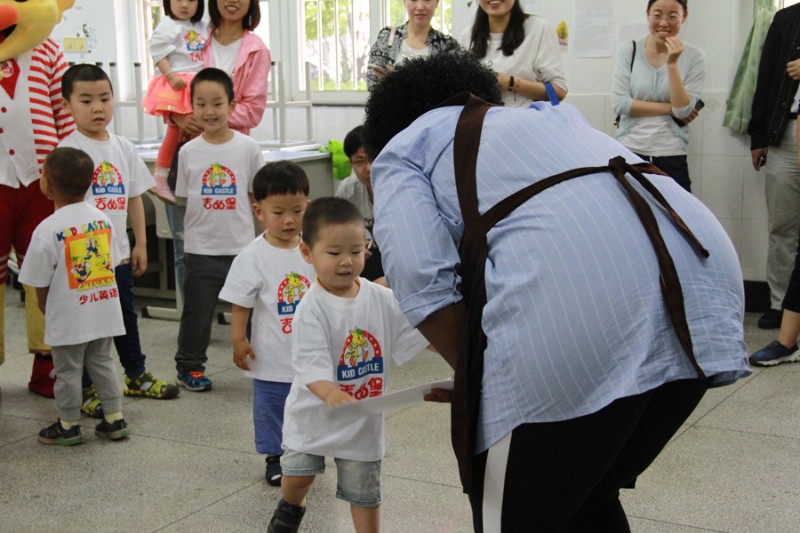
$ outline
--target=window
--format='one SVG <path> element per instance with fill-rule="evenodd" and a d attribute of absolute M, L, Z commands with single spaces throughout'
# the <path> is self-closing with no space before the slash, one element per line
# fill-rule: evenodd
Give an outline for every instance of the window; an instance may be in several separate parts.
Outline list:
<path fill-rule="evenodd" d="M 302 62 L 309 62 L 312 91 L 366 91 L 367 61 L 371 45 L 382 27 L 390 25 L 395 26 L 403 24 L 408 17 L 402 0 L 304 0 L 302 8 Z M 432 23 L 433 27 L 450 34 L 452 0 L 440 0 L 436 14 Z"/>

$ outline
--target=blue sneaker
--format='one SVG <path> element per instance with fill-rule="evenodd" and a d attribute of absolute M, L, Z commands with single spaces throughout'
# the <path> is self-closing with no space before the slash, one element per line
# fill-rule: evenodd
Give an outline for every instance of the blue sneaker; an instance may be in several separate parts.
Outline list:
<path fill-rule="evenodd" d="M 178 373 L 177 378 L 177 384 L 185 388 L 190 391 L 197 392 L 210 390 L 212 387 L 212 381 L 204 375 L 204 372 L 200 371 L 190 371 L 192 372 Z"/>
<path fill-rule="evenodd" d="M 777 341 L 774 341 L 765 347 L 757 351 L 750 356 L 749 360 L 752 365 L 765 366 L 771 366 L 783 363 L 795 362 L 800 360 L 800 350 L 796 344 L 791 347 L 787 348 Z"/>

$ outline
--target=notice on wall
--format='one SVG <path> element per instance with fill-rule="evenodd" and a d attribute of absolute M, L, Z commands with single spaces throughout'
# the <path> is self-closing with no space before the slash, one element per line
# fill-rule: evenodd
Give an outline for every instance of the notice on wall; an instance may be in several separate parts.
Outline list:
<path fill-rule="evenodd" d="M 606 0 L 574 0 L 574 22 L 570 38 L 570 47 L 573 56 L 591 58 L 611 57 L 614 45 L 613 16 L 613 3 Z"/>

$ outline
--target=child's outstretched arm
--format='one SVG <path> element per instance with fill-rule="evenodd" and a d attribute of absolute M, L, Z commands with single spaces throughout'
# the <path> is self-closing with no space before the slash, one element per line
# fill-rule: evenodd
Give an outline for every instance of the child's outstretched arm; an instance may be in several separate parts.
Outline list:
<path fill-rule="evenodd" d="M 250 315 L 251 310 L 247 308 L 232 303 L 231 328 L 231 337 L 233 345 L 233 362 L 240 368 L 244 370 L 249 370 L 248 358 L 255 360 L 256 356 L 246 335 L 247 325 Z"/>
<path fill-rule="evenodd" d="M 320 380 L 307 385 L 308 389 L 326 403 L 329 407 L 333 407 L 348 403 L 354 402 L 357 400 L 349 394 L 336 387 L 333 382 L 325 380 Z"/>
<path fill-rule="evenodd" d="M 128 203 L 128 213 L 135 240 L 135 245 L 131 251 L 130 263 L 133 276 L 138 278 L 146 272 L 148 263 L 147 256 L 146 224 L 143 203 L 141 195 L 140 196 L 130 197 Z"/>
<path fill-rule="evenodd" d="M 164 58 L 157 62 L 156 66 L 165 77 L 172 88 L 176 91 L 180 91 L 186 87 L 186 82 L 172 71 L 170 64 L 167 58 Z"/>

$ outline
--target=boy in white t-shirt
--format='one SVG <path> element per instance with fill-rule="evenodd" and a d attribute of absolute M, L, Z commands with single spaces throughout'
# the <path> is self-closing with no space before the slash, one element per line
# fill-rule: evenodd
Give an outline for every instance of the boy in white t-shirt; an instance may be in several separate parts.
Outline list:
<path fill-rule="evenodd" d="M 114 230 L 115 275 L 120 297 L 125 328 L 124 334 L 114 338 L 115 347 L 124 370 L 124 395 L 160 399 L 170 399 L 178 396 L 179 390 L 175 385 L 156 378 L 145 368 L 146 356 L 142 351 L 138 327 L 138 318 L 134 305 L 133 280 L 144 274 L 147 268 L 146 231 L 142 193 L 154 186 L 153 178 L 131 142 L 108 131 L 107 127 L 113 116 L 113 88 L 107 75 L 100 67 L 90 64 L 81 64 L 70 67 L 62 77 L 62 102 L 65 109 L 72 114 L 76 125 L 76 130 L 61 142 L 59 146 L 77 148 L 87 153 L 94 162 L 92 181 L 85 198 L 86 202 L 104 212 L 112 222 Z M 83 380 L 84 399 L 81 410 L 89 416 L 100 418 L 103 414 L 103 406 L 86 371 Z M 135 240 L 132 250 L 128 239 L 127 224 L 129 216 Z"/>
<path fill-rule="evenodd" d="M 304 215 L 301 249 L 304 258 L 315 267 L 318 278 L 304 298 L 293 323 L 292 356 L 295 375 L 286 405 L 284 427 L 284 454 L 281 459 L 283 499 L 279 502 L 268 528 L 271 533 L 297 530 L 305 510 L 305 498 L 316 475 L 325 471 L 325 455 L 335 458 L 338 475 L 337 497 L 349 502 L 356 532 L 360 533 L 378 531 L 380 522 L 380 466 L 384 451 L 384 414 L 357 415 L 332 408 L 343 404 L 384 394 L 387 384 L 387 355 L 401 365 L 429 345 L 421 334 L 410 326 L 389 289 L 359 277 L 365 262 L 364 218 L 353 204 L 341 198 L 324 198 L 313 201 Z"/>
<path fill-rule="evenodd" d="M 104 418 L 96 427 L 96 435 L 115 440 L 128 436 L 127 425 L 122 414 L 121 391 L 111 350 L 112 337 L 125 332 L 113 265 L 113 224 L 104 213 L 84 202 L 85 193 L 91 183 L 94 166 L 90 157 L 82 151 L 71 148 L 56 148 L 45 159 L 40 184 L 43 193 L 54 202 L 56 211 L 37 226 L 20 273 L 20 282 L 36 288 L 38 304 L 46 319 L 45 343 L 51 344 L 54 366 L 58 377 L 54 389 L 59 418 L 55 423 L 39 432 L 38 441 L 45 444 L 74 445 L 83 442 L 79 423 L 82 394 L 81 382 L 84 369 L 88 370 L 106 407 Z"/>
<path fill-rule="evenodd" d="M 219 298 L 232 303 L 231 331 L 234 363 L 245 371 L 245 376 L 253 379 L 253 418 L 257 453 L 266 454 L 266 482 L 273 486 L 281 486 L 280 463 L 284 406 L 294 376 L 290 354 L 292 322 L 297 306 L 309 288 L 315 275 L 313 267 L 304 260 L 299 249 L 303 214 L 308 204 L 309 180 L 300 165 L 287 161 L 279 161 L 267 164 L 257 172 L 253 180 L 254 212 L 265 231 L 240 252 L 232 264 Z M 252 334 L 249 341 L 246 328 L 253 308 Z"/>
<path fill-rule="evenodd" d="M 264 163 L 260 147 L 253 139 L 229 128 L 228 119 L 235 106 L 232 79 L 224 71 L 214 68 L 205 68 L 194 77 L 190 86 L 194 118 L 203 126 L 203 133 L 183 146 L 179 153 L 176 190 L 178 205 L 185 206 L 184 231 L 185 300 L 181 318 L 177 352 L 175 356 L 179 385 L 196 392 L 210 390 L 213 382 L 204 374 L 212 324 L 219 295 L 235 256 L 253 240 L 255 230 L 250 206 L 254 203 L 252 179 Z"/>

